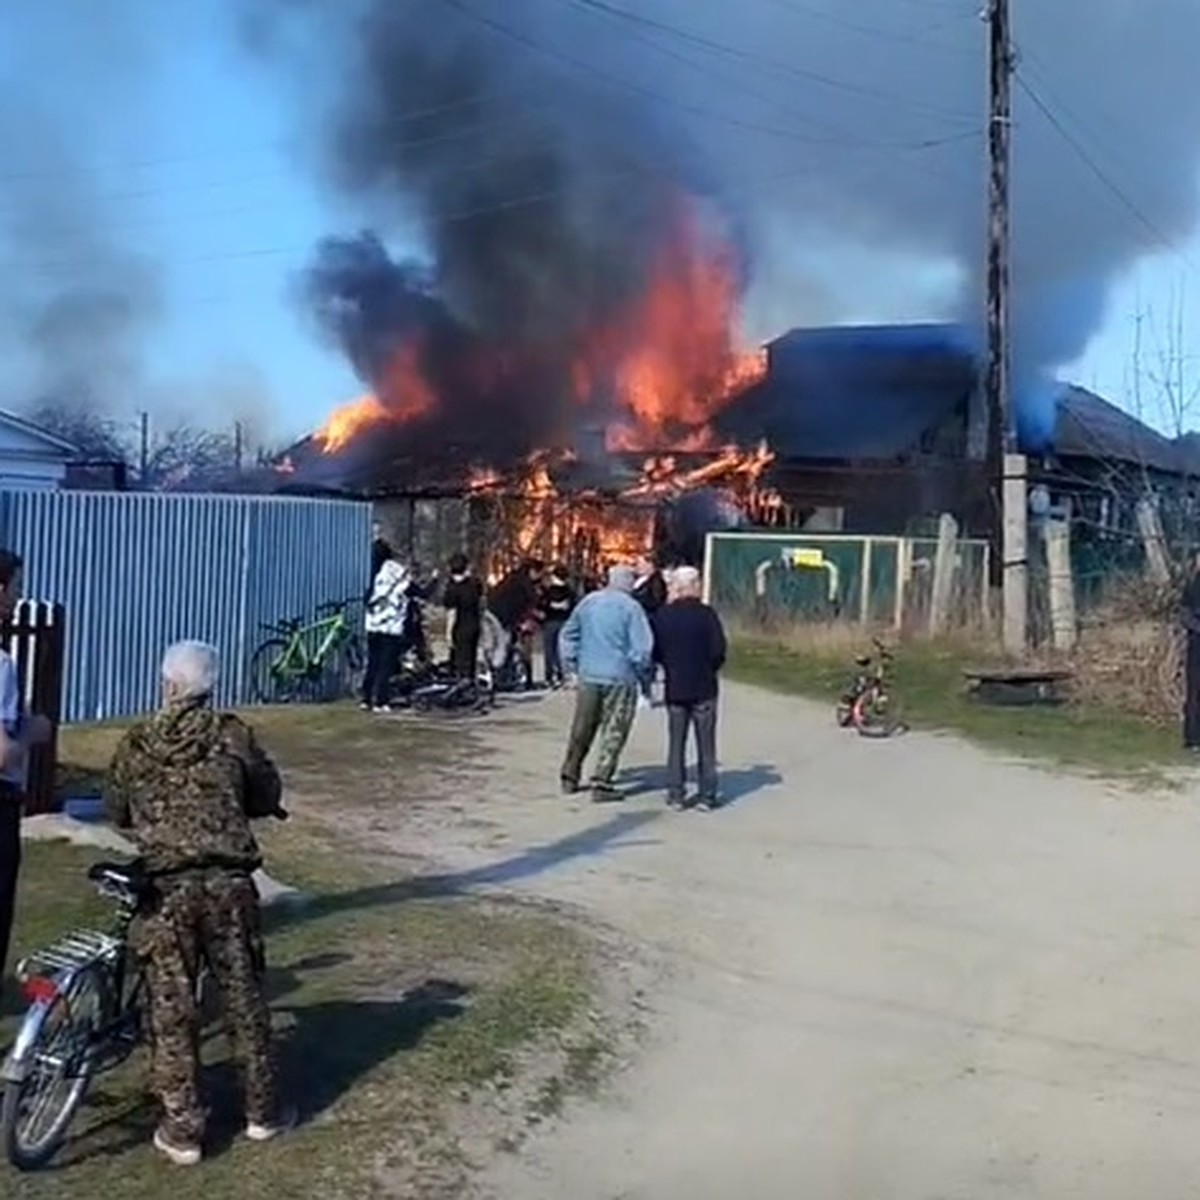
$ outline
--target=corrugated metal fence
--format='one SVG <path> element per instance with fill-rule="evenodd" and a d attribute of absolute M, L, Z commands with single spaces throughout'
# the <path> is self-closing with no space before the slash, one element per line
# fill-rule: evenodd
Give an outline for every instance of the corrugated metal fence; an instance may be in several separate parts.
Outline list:
<path fill-rule="evenodd" d="M 363 594 L 369 571 L 370 511 L 368 504 L 296 498 L 70 492 L 0 492 L 0 542 L 24 557 L 26 595 L 65 606 L 68 639 L 62 715 L 65 720 L 103 719 L 145 711 L 157 703 L 160 653 L 174 640 L 197 637 L 219 647 L 224 665 L 219 701 L 228 706 L 250 701 L 247 661 L 262 636 L 261 623 L 311 613 L 317 604 Z"/>

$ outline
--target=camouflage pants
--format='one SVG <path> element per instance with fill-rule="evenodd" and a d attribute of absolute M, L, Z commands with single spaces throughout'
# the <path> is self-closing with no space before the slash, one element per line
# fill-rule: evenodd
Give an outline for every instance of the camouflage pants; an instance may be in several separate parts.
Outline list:
<path fill-rule="evenodd" d="M 270 1017 L 263 986 L 264 957 L 257 890 L 249 877 L 213 871 L 165 880 L 155 909 L 138 923 L 135 943 L 143 962 L 148 988 L 151 1085 L 163 1109 L 165 1133 L 182 1144 L 198 1144 L 204 1136 L 206 1114 L 200 1091 L 199 1037 L 200 1016 L 196 1003 L 196 982 L 201 966 L 206 964 L 220 991 L 227 1035 L 243 1082 L 247 1121 L 266 1124 L 277 1118 L 277 1083 L 271 1048 Z"/>
<path fill-rule="evenodd" d="M 563 781 L 578 785 L 585 760 L 599 734 L 599 747 L 591 778 L 593 783 L 610 785 L 614 780 L 621 755 L 629 736 L 637 709 L 638 689 L 635 685 L 608 685 L 581 683 L 577 689 L 574 714 L 561 774 Z"/>

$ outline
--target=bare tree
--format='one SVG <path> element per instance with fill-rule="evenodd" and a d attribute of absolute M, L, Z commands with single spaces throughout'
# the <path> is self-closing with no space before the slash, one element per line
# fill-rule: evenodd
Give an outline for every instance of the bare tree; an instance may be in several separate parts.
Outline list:
<path fill-rule="evenodd" d="M 234 485 L 241 472 L 245 452 L 239 427 L 226 431 L 206 429 L 184 422 L 156 428 L 147 420 L 137 423 L 123 423 L 86 409 L 51 403 L 35 406 L 29 413 L 30 420 L 74 445 L 85 460 L 124 463 L 138 489 L 159 491 L 206 490 Z"/>

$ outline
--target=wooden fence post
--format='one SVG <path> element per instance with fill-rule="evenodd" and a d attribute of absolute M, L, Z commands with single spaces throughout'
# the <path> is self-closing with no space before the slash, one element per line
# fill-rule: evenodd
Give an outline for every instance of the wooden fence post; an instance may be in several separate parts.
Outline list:
<path fill-rule="evenodd" d="M 1171 576 L 1170 564 L 1160 515 L 1157 507 L 1148 497 L 1138 501 L 1136 508 L 1136 518 L 1144 548 L 1147 572 L 1154 583 L 1162 585 L 1169 583 Z"/>
<path fill-rule="evenodd" d="M 935 636 L 945 631 L 949 620 L 957 555 L 958 523 L 950 513 L 942 513 L 939 519 L 938 538 L 934 565 L 929 616 L 929 633 Z"/>
<path fill-rule="evenodd" d="M 65 648 L 65 614 L 62 605 L 26 600 L 19 603 L 12 619 L 0 629 L 0 642 L 15 662 L 25 711 L 40 713 L 52 722 L 53 732 L 49 743 L 34 750 L 30 756 L 26 793 L 26 809 L 31 813 L 51 812 L 55 806 L 55 780 L 57 761 L 57 729 L 61 714 L 62 690 Z"/>
<path fill-rule="evenodd" d="M 1069 506 L 1062 516 L 1050 516 L 1045 519 L 1043 530 L 1047 562 L 1050 617 L 1053 645 L 1056 650 L 1069 651 L 1074 647 L 1077 635 L 1076 608 L 1070 550 L 1070 511 Z"/>

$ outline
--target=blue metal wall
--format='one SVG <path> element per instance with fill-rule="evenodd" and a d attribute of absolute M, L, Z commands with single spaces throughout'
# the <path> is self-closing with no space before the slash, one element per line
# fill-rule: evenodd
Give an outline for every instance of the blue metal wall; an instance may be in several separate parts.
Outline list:
<path fill-rule="evenodd" d="M 0 543 L 21 555 L 26 562 L 25 593 L 32 598 L 63 603 L 67 622 L 67 668 L 64 689 L 64 720 L 107 719 L 145 711 L 157 704 L 159 659 L 166 645 L 181 638 L 196 638 L 216 644 L 224 660 L 220 702 L 226 706 L 250 702 L 248 659 L 263 635 L 260 623 L 310 613 L 320 603 L 363 595 L 369 571 L 371 513 L 368 504 L 296 498 L 32 491 L 0 493 Z"/>

